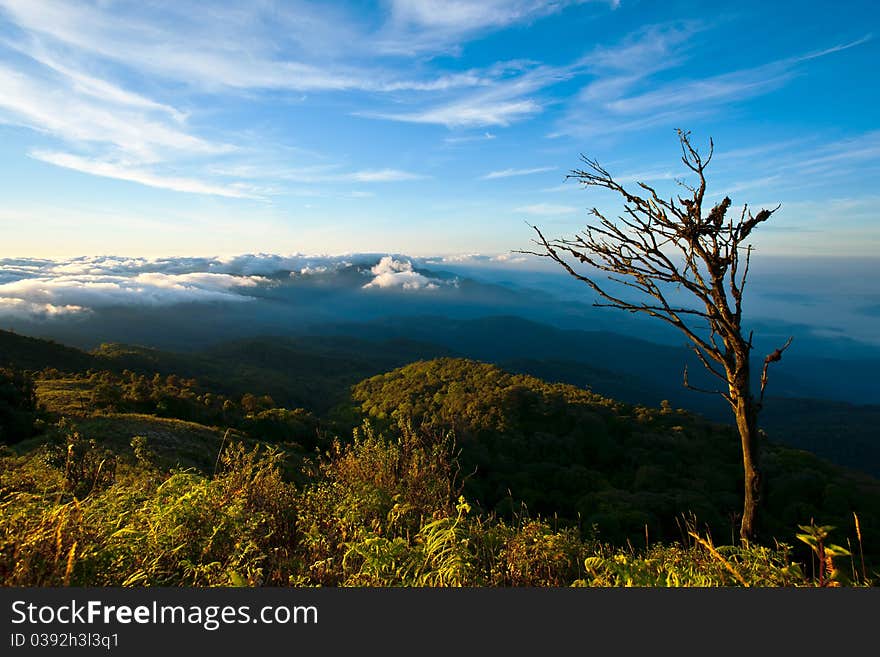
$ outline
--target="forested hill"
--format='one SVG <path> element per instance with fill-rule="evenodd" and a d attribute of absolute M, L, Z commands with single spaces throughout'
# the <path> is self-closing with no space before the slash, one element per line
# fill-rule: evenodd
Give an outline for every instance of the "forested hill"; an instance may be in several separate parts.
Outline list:
<path fill-rule="evenodd" d="M 732 532 L 732 522 L 741 509 L 742 466 L 739 439 L 734 429 L 666 405 L 656 408 L 624 404 L 567 384 L 553 384 L 525 375 L 511 374 L 489 364 L 460 359 L 438 359 L 409 365 L 359 383 L 352 393 L 364 413 L 378 421 L 392 424 L 407 419 L 434 432 L 454 432 L 463 473 L 472 473 L 465 482 L 471 498 L 500 513 L 524 501 L 531 512 L 577 519 L 587 527 L 595 524 L 603 533 L 619 540 L 649 533 L 669 538 L 680 531 L 681 514 L 693 514 L 717 532 Z M 808 453 L 765 442 L 763 459 L 766 478 L 764 528 L 771 535 L 784 538 L 786 529 L 809 518 L 833 518 L 830 524 L 850 525 L 853 510 L 876 516 L 880 530 L 880 481 L 839 468 Z"/>
<path fill-rule="evenodd" d="M 198 380 L 170 374 L 99 370 L 71 373 L 49 368 L 28 373 L 0 368 L 0 528 L 0 581 L 20 585 L 97 584 L 432 584 L 632 584 L 634 576 L 646 584 L 728 584 L 740 565 L 754 583 L 810 585 L 808 548 L 794 542 L 801 525 L 831 526 L 836 541 L 850 541 L 868 566 L 852 566 L 851 581 L 870 582 L 880 558 L 880 481 L 796 450 L 766 442 L 762 447 L 766 485 L 759 538 L 773 548 L 723 549 L 730 560 L 724 567 L 699 540 L 734 543 L 742 492 L 741 455 L 733 429 L 671 406 L 649 407 L 619 402 L 582 388 L 509 372 L 484 362 L 448 357 L 417 361 L 359 381 L 330 411 L 316 414 L 305 408 L 286 408 L 261 390 L 230 396 Z M 271 366 L 279 353 L 242 345 L 238 357 Z M 88 357 L 93 365 L 114 360 L 110 349 Z M 37 345 L 50 355 L 57 346 Z M 81 357 L 58 351 L 72 362 Z"/>
<path fill-rule="evenodd" d="M 195 352 L 174 352 L 133 345 L 114 343 L 102 344 L 90 353 L 49 341 L 0 330 L 0 367 L 9 366 L 28 371 L 47 370 L 70 373 L 106 371 L 118 374 L 129 371 L 151 376 L 156 373 L 198 379 L 203 386 L 215 392 L 237 397 L 249 392 L 269 396 L 282 405 L 290 407 L 305 407 L 317 412 L 325 412 L 347 398 L 349 388 L 361 379 L 419 359 L 455 354 L 448 348 L 398 337 L 386 339 L 360 339 L 348 336 L 260 337 L 236 340 Z"/>
<path fill-rule="evenodd" d="M 47 369 L 71 373 L 110 371 L 120 376 L 125 370 L 150 377 L 156 373 L 197 379 L 204 389 L 237 399 L 246 393 L 270 396 L 278 406 L 303 408 L 322 416 L 347 399 L 350 387 L 361 380 L 417 360 L 457 355 L 494 363 L 509 371 L 524 373 L 546 380 L 572 384 L 632 404 L 658 406 L 662 400 L 726 424 L 730 413 L 716 397 L 686 391 L 681 384 L 682 351 L 607 334 L 565 331 L 515 318 L 492 318 L 464 321 L 423 318 L 419 323 L 412 319 L 335 328 L 339 334 L 290 337 L 267 336 L 242 339 L 191 352 L 173 352 L 122 344 L 105 344 L 88 353 L 52 342 L 0 331 L 0 365 L 31 371 Z M 794 364 L 787 359 L 774 371 L 769 396 L 759 420 L 771 441 L 805 449 L 834 462 L 880 477 L 880 448 L 876 428 L 880 422 L 880 405 L 859 404 L 823 399 L 773 396 Z M 692 380 L 696 381 L 701 365 L 691 362 Z"/>
<path fill-rule="evenodd" d="M 81 350 L 49 340 L 24 336 L 11 331 L 0 330 L 0 366 L 12 366 L 26 370 L 35 370 L 51 367 L 66 371 L 84 371 L 91 368 L 99 369 L 100 361 L 96 357 Z"/>

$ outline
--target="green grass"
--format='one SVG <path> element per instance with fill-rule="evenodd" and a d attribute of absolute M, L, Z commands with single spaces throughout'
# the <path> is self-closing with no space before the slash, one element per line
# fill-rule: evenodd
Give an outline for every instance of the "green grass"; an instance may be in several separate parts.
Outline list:
<path fill-rule="evenodd" d="M 77 430 L 91 432 L 92 442 L 67 433 L 67 443 L 79 446 L 69 452 L 95 484 L 70 486 L 70 462 L 53 458 L 51 445 L 34 448 L 26 454 L 0 453 L 0 584 L 20 586 L 284 586 L 716 586 L 803 587 L 870 584 L 852 564 L 853 577 L 817 578 L 794 559 L 788 545 L 725 546 L 695 532 L 695 521 L 682 542 L 659 542 L 637 549 L 604 543 L 593 533 L 584 535 L 575 527 L 521 514 L 508 521 L 479 511 L 460 495 L 459 474 L 450 443 L 433 439 L 404 425 L 386 438 L 365 425 L 348 445 L 336 442 L 323 456 L 306 465 L 304 484 L 293 484 L 284 475 L 282 453 L 226 441 L 215 470 L 159 470 L 142 458 L 126 459 L 122 446 L 132 433 L 147 437 L 147 446 L 162 451 L 191 441 L 202 446 L 190 455 L 197 462 L 218 448 L 219 434 L 200 425 L 131 415 L 90 419 Z M 97 477 L 112 451 L 135 465 L 104 471 L 113 475 Z M 838 558 L 832 572 L 846 574 L 846 559 Z"/>
<path fill-rule="evenodd" d="M 764 466 L 768 484 L 763 517 L 773 528 L 762 545 L 725 545 L 712 540 L 709 529 L 726 538 L 725 514 L 740 507 L 738 447 L 728 429 L 665 405 L 660 410 L 623 404 L 577 388 L 506 373 L 493 366 L 457 358 L 417 363 L 362 382 L 354 391 L 361 408 L 349 407 L 351 420 L 373 419 L 333 440 L 316 417 L 301 410 L 245 408 L 197 418 L 236 419 L 237 429 L 142 413 L 112 412 L 92 399 L 99 385 L 123 385 L 99 372 L 86 379 L 57 374 L 37 380 L 40 434 L 0 448 L 0 584 L 33 586 L 84 585 L 511 586 L 825 586 L 876 583 L 880 482 L 865 475 L 857 478 L 805 452 L 766 445 Z M 171 400 L 162 413 L 194 418 L 191 410 L 221 405 L 194 383 L 173 383 L 170 376 L 149 389 Z M 823 546 L 805 547 L 797 532 L 814 520 L 836 526 Z M 862 518 L 861 532 L 853 534 L 854 509 Z M 812 564 L 810 549 L 823 559 Z"/>
<path fill-rule="evenodd" d="M 213 469 L 225 433 L 224 429 L 208 427 L 192 422 L 139 414 L 106 414 L 81 420 L 78 424 L 80 432 L 93 438 L 101 445 L 118 455 L 127 455 L 131 453 L 131 441 L 135 436 L 145 437 L 147 447 L 156 455 L 157 465 L 164 469 L 176 468 L 194 468 L 208 473 Z M 241 441 L 243 436 L 237 432 L 230 432 L 230 437 Z"/>
<path fill-rule="evenodd" d="M 69 416 L 81 416 L 90 414 L 91 399 L 94 386 L 86 380 L 65 377 L 56 379 L 37 379 L 35 383 L 38 402 L 47 412 Z"/>

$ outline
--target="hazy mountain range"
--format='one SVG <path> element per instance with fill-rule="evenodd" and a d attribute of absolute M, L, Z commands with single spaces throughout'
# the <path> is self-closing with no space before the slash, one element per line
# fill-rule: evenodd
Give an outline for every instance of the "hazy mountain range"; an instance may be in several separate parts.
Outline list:
<path fill-rule="evenodd" d="M 273 376 L 262 379 L 277 396 L 290 381 L 292 361 L 296 376 L 310 376 L 305 363 L 311 363 L 316 377 L 341 358 L 337 373 L 350 382 L 418 358 L 459 355 L 500 364 L 509 369 L 582 386 L 633 403 L 657 406 L 662 399 L 725 422 L 728 412 L 719 398 L 684 390 L 681 370 L 687 362 L 693 382 L 711 385 L 677 332 L 652 319 L 592 306 L 593 298 L 583 284 L 522 255 L 413 258 L 396 254 L 359 254 L 324 256 L 258 254 L 226 258 L 142 258 L 86 257 L 59 261 L 30 259 L 0 260 L 0 326 L 90 350 L 104 343 L 121 343 L 172 352 L 222 359 L 225 368 L 253 357 L 255 338 L 261 351 L 285 351 Z M 842 462 L 879 472 L 872 422 L 878 416 L 880 347 L 873 310 L 877 301 L 865 261 L 797 261 L 781 259 L 756 264 L 746 308 L 755 330 L 756 359 L 794 335 L 794 344 L 772 373 L 763 421 L 771 436 L 830 455 L 843 453 Z M 157 360 L 168 372 L 205 376 L 205 363 L 169 361 L 165 355 Z M 274 369 L 270 356 L 259 367 Z M 308 404 L 308 400 L 289 398 L 288 403 Z"/>

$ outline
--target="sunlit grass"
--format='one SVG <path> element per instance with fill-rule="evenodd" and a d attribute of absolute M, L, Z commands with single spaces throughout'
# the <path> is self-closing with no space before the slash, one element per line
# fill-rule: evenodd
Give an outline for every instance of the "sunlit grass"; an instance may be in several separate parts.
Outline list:
<path fill-rule="evenodd" d="M 691 521 L 681 542 L 659 542 L 637 549 L 606 544 L 595 535 L 522 513 L 506 520 L 479 511 L 462 496 L 451 443 L 421 434 L 403 424 L 390 440 L 364 425 L 350 444 L 338 443 L 306 467 L 306 484 L 296 486 L 283 476 L 284 455 L 275 449 L 246 447 L 233 439 L 225 442 L 212 470 L 162 469 L 150 438 L 133 442 L 125 459 L 69 428 L 64 449 L 48 446 L 23 456 L 6 451 L 0 458 L 0 583 L 9 586 L 285 586 L 393 586 L 804 587 L 871 583 L 871 574 L 842 577 L 841 552 L 829 553 L 828 527 L 822 527 L 827 571 L 816 577 L 795 560 L 790 546 L 783 544 L 738 546 L 717 544 Z M 104 435 L 112 442 L 149 423 L 144 418 L 120 416 L 120 435 Z M 212 434 L 210 447 L 217 450 L 221 445 Z M 199 432 L 181 422 L 174 427 Z"/>

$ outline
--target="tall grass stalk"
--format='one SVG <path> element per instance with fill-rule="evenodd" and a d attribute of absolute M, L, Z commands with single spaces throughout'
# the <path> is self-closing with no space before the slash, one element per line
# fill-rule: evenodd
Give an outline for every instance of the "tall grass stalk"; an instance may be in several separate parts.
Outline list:
<path fill-rule="evenodd" d="M 690 536 L 694 538 L 697 542 L 708 550 L 710 554 L 724 566 L 743 587 L 749 587 L 750 585 L 745 579 L 715 548 L 711 543 L 711 542 L 704 539 L 694 532 L 689 532 Z"/>
<path fill-rule="evenodd" d="M 853 513 L 855 524 L 856 534 L 859 546 L 859 550 L 862 572 L 863 583 L 867 583 L 868 579 L 865 564 L 862 536 L 859 517 L 854 511 Z"/>

